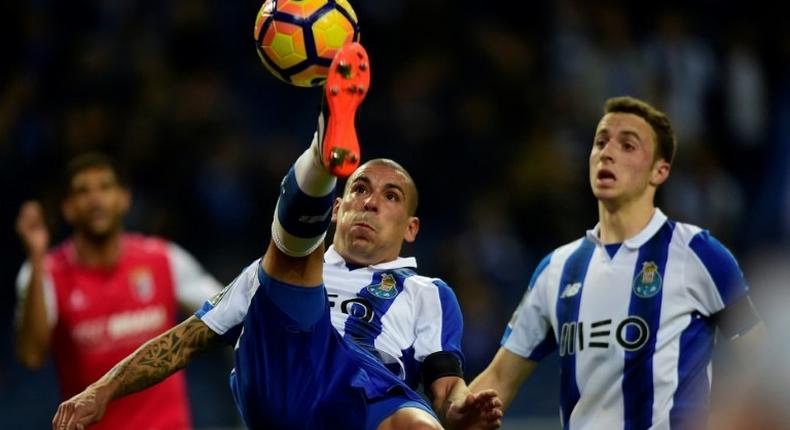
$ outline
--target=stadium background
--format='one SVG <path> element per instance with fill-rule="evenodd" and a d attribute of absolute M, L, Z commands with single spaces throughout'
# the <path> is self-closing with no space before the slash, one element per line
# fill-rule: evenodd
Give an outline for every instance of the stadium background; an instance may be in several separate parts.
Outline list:
<path fill-rule="evenodd" d="M 413 174 L 421 190 L 422 229 L 417 243 L 406 250 L 420 258 L 421 272 L 442 277 L 456 290 L 466 319 L 465 344 L 468 375 L 475 375 L 489 360 L 538 260 L 555 246 L 574 239 L 596 222 L 595 204 L 587 182 L 586 158 L 604 98 L 625 93 L 644 98 L 671 114 L 680 143 L 673 174 L 659 196 L 660 205 L 671 217 L 706 226 L 738 255 L 760 304 L 779 286 L 769 280 L 786 266 L 790 221 L 790 35 L 785 17 L 767 9 L 712 1 L 669 2 L 625 5 L 607 1 L 531 1 L 527 10 L 511 3 L 435 0 L 353 1 L 372 62 L 374 82 L 357 121 L 365 158 L 384 156 L 400 160 Z M 320 92 L 282 85 L 265 71 L 255 53 L 251 33 L 259 3 L 202 0 L 144 1 L 34 0 L 0 5 L 0 193 L 0 283 L 0 410 L 5 428 L 46 428 L 58 401 L 51 364 L 42 372 L 26 371 L 12 359 L 14 278 L 24 256 L 12 226 L 20 203 L 33 197 L 43 200 L 54 243 L 69 234 L 58 212 L 64 161 L 84 150 L 102 150 L 118 158 L 130 181 L 135 205 L 127 220 L 129 229 L 165 236 L 188 248 L 223 283 L 230 281 L 241 267 L 263 252 L 280 177 L 311 139 Z M 232 363 L 228 351 L 202 357 L 189 370 L 193 414 L 197 428 L 230 428 L 239 424 L 225 380 Z M 556 423 L 558 394 L 555 359 L 550 359 L 522 391 L 509 415 Z"/>

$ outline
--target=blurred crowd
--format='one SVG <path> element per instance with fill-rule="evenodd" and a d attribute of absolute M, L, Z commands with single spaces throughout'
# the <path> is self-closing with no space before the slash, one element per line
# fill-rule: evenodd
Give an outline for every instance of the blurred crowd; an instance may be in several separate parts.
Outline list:
<path fill-rule="evenodd" d="M 422 272 L 441 276 L 455 289 L 465 315 L 465 347 L 468 375 L 477 374 L 492 356 L 537 262 L 554 247 L 577 238 L 596 221 L 596 206 L 588 186 L 587 157 L 605 98 L 633 94 L 666 111 L 674 122 L 680 147 L 670 180 L 659 193 L 659 204 L 670 217 L 707 227 L 739 257 L 748 281 L 752 278 L 758 305 L 784 284 L 774 276 L 759 276 L 787 264 L 790 250 L 790 30 L 781 14 L 740 3 L 704 1 L 650 3 L 572 0 L 529 2 L 529 8 L 508 3 L 436 0 L 353 1 L 372 63 L 373 81 L 357 122 L 365 159 L 383 156 L 400 161 L 413 175 L 420 189 L 422 229 L 417 242 L 405 251 L 418 257 Z M 251 30 L 261 2 L 35 0 L 0 5 L 0 53 L 0 166 L 1 278 L 0 410 L 48 414 L 55 407 L 54 397 L 38 400 L 48 381 L 21 371 L 11 355 L 14 278 L 24 255 L 11 227 L 20 203 L 33 197 L 42 200 L 55 241 L 68 235 L 59 214 L 63 166 L 72 156 L 91 149 L 107 152 L 119 161 L 133 192 L 133 209 L 127 221 L 130 229 L 165 236 L 187 247 L 221 282 L 229 282 L 245 264 L 263 253 L 281 176 L 311 140 L 321 91 L 287 86 L 267 73 L 256 56 Z M 548 382 L 511 412 L 556 415 L 557 392 L 550 364 Z M 226 400 L 231 412 L 205 418 L 213 426 L 227 425 L 235 416 L 222 375 L 218 385 L 192 385 Z M 206 396 L 197 393 L 193 411 Z"/>

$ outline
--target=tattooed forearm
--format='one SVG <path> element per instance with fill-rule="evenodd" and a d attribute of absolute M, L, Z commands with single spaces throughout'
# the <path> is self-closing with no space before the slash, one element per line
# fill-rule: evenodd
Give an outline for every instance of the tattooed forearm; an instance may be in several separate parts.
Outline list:
<path fill-rule="evenodd" d="M 177 371 L 185 367 L 195 354 L 217 347 L 221 345 L 220 337 L 197 318 L 193 316 L 179 325 L 146 343 L 131 355 L 118 364 L 99 381 L 117 386 L 112 397 L 117 398 L 144 389 L 161 381 Z"/>

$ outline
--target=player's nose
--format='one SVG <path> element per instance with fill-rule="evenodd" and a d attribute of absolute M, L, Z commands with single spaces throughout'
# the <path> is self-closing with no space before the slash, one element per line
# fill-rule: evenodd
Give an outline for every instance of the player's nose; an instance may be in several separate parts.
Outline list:
<path fill-rule="evenodd" d="M 379 202 L 378 198 L 376 193 L 371 193 L 363 202 L 363 208 L 367 211 L 378 212 Z"/>
<path fill-rule="evenodd" d="M 599 152 L 599 157 L 601 160 L 614 161 L 614 144 L 611 139 L 602 146 Z"/>

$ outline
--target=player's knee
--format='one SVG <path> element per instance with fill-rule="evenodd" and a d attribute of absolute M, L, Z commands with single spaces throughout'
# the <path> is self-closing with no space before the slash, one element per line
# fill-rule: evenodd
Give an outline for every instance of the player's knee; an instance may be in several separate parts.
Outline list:
<path fill-rule="evenodd" d="M 401 408 L 384 423 L 385 425 L 379 426 L 378 430 L 442 430 L 443 428 L 435 418 L 423 410 L 416 408 Z"/>
<path fill-rule="evenodd" d="M 442 430 L 443 428 L 439 423 L 434 420 L 429 421 L 420 421 L 412 423 L 406 428 L 409 430 Z"/>

